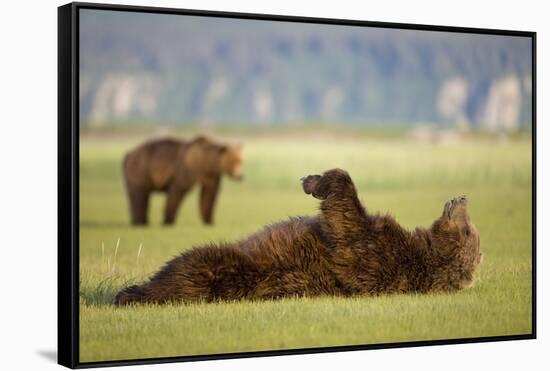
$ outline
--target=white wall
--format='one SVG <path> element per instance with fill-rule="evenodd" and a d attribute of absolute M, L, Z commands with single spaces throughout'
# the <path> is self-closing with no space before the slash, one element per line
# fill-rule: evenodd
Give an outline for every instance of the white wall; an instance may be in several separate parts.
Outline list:
<path fill-rule="evenodd" d="M 57 7 L 62 1 L 35 0 L 3 2 L 0 38 L 0 93 L 2 114 L 0 114 L 0 275 L 0 311 L 1 367 L 6 370 L 27 369 L 45 370 L 57 367 L 52 359 L 56 346 L 56 159 Z M 166 1 L 123 1 L 130 4 L 336 18 L 527 30 L 538 32 L 538 178 L 539 201 L 538 206 L 539 232 L 538 241 L 539 339 L 535 341 L 508 342 L 307 355 L 133 367 L 127 369 L 227 370 L 332 369 L 389 369 L 458 370 L 483 368 L 504 370 L 539 369 L 550 346 L 547 321 L 543 310 L 548 311 L 548 298 L 539 288 L 548 288 L 548 255 L 545 250 L 550 241 L 545 210 L 550 209 L 548 165 L 546 161 L 550 160 L 550 139 L 547 123 L 550 113 L 543 103 L 550 101 L 545 88 L 550 84 L 547 69 L 550 64 L 548 45 L 550 29 L 543 1 L 463 0 L 451 2 L 434 0 L 396 1 L 392 0 L 364 1 L 351 0 L 303 2 L 292 0 L 206 0 Z"/>

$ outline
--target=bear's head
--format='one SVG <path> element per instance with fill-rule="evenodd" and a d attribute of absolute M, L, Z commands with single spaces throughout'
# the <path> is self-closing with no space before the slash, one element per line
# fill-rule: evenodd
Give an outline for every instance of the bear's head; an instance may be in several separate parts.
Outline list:
<path fill-rule="evenodd" d="M 243 169 L 242 148 L 242 144 L 223 143 L 201 135 L 192 140 L 188 148 L 184 154 L 184 162 L 187 169 L 199 176 L 216 176 L 224 174 L 236 180 L 241 180 L 243 177 Z"/>
<path fill-rule="evenodd" d="M 243 169 L 242 148 L 242 144 L 224 144 L 221 149 L 221 158 L 220 160 L 221 170 L 223 173 L 236 180 L 242 180 L 244 174 Z"/>
<path fill-rule="evenodd" d="M 459 196 L 448 201 L 444 207 L 443 213 L 439 219 L 433 224 L 431 229 L 432 235 L 432 242 L 437 251 L 444 260 L 457 269 L 460 277 L 460 282 L 456 282 L 460 288 L 472 287 L 474 283 L 474 274 L 477 270 L 482 260 L 483 256 L 480 250 L 480 240 L 479 233 L 476 226 L 472 223 L 469 215 L 466 196 Z"/>

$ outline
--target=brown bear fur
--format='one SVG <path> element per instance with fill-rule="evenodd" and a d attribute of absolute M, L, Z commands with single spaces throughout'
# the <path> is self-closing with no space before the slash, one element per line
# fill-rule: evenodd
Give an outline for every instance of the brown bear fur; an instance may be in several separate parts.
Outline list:
<path fill-rule="evenodd" d="M 148 221 L 148 209 L 150 194 L 154 191 L 161 191 L 167 193 L 167 199 L 164 214 L 164 224 L 174 224 L 178 209 L 184 197 L 197 182 L 201 185 L 200 202 L 200 211 L 203 222 L 207 224 L 213 224 L 213 211 L 220 185 L 222 173 L 238 180 L 242 178 L 242 165 L 240 145 L 219 144 L 205 137 L 198 137 L 189 141 L 170 139 L 163 139 L 146 142 L 129 152 L 125 157 L 123 163 L 123 171 L 130 207 L 131 221 L 133 225 L 145 225 Z"/>
<path fill-rule="evenodd" d="M 203 246 L 184 253 L 170 261 L 144 285 L 125 288 L 116 295 L 115 304 L 180 302 L 271 299 L 294 296 L 338 295 L 342 296 L 416 292 L 449 292 L 471 286 L 481 257 L 478 232 L 470 220 L 465 196 L 454 198 L 446 203 L 442 214 L 428 229 L 420 228 L 410 231 L 403 228 L 390 216 L 369 214 L 360 203 L 352 180 L 344 170 L 334 169 L 318 175 L 302 178 L 304 192 L 321 200 L 320 215 L 315 217 L 301 217 L 268 226 L 251 236 L 238 242 Z"/>

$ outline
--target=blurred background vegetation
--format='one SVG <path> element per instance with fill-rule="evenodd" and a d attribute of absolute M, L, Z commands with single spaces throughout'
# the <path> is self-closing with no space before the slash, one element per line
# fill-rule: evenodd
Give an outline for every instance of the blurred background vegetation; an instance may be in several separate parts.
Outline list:
<path fill-rule="evenodd" d="M 531 126 L 531 39 L 519 37 L 279 22 L 89 10 L 83 10 L 80 19 L 80 95 L 81 123 L 83 127 L 98 127 L 145 124 L 260 127 L 301 125 L 311 123 L 335 122 L 351 126 L 374 127 L 409 127 L 421 125 L 440 128 L 503 130 L 529 130 Z"/>

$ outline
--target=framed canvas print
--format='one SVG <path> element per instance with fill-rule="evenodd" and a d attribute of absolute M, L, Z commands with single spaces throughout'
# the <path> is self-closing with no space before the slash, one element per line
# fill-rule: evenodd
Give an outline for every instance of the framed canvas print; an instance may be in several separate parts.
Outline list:
<path fill-rule="evenodd" d="M 87 367 L 522 339 L 534 339 L 536 334 L 535 291 L 535 143 L 536 125 L 535 32 L 485 29 L 80 3 L 71 3 L 59 8 L 59 202 L 59 363 L 69 367 Z"/>

